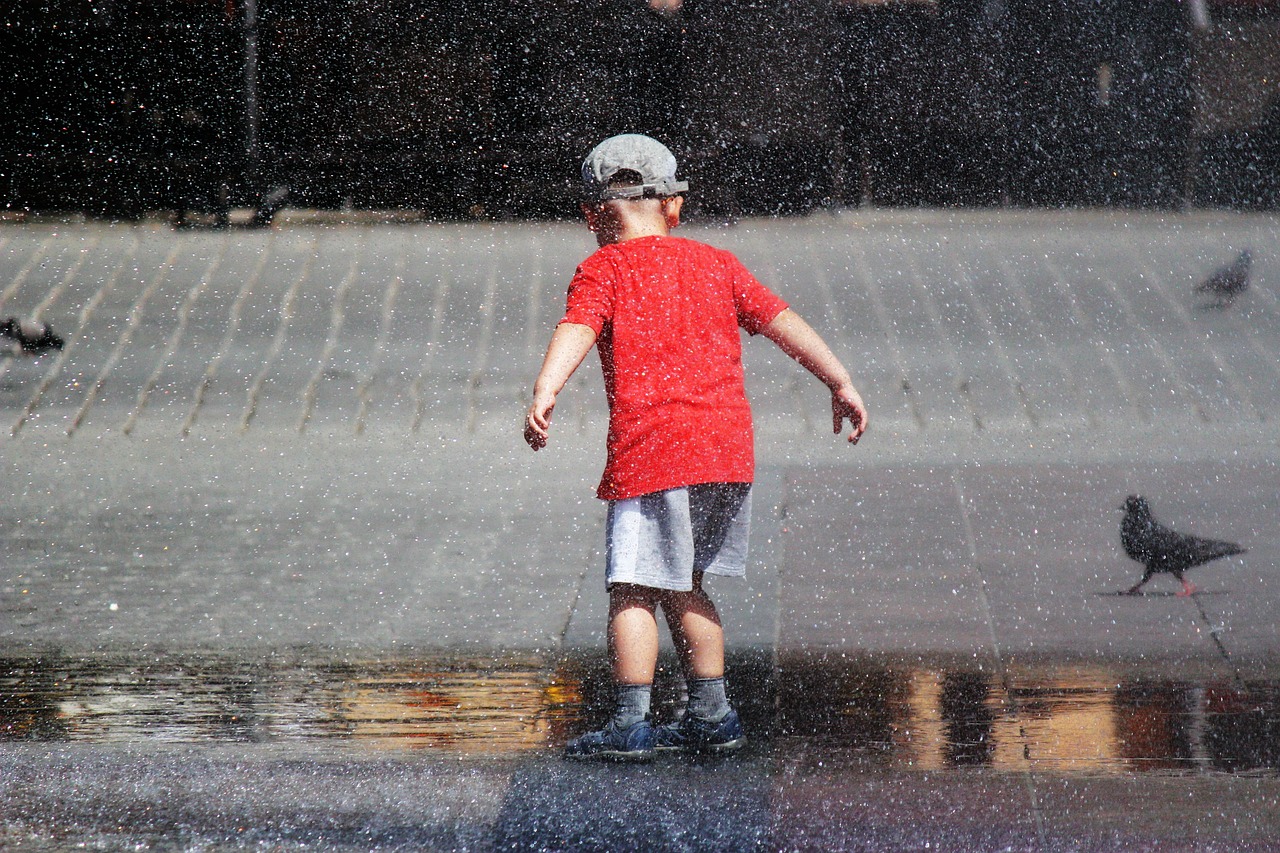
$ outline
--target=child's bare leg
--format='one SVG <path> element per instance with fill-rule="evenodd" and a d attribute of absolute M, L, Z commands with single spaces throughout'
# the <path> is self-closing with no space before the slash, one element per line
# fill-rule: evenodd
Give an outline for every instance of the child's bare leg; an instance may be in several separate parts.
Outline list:
<path fill-rule="evenodd" d="M 659 641 L 655 612 L 658 602 L 658 590 L 631 584 L 613 584 L 610 593 L 610 604 L 608 630 L 608 645 L 614 681 L 619 684 L 651 684 L 655 673 Z"/>
<path fill-rule="evenodd" d="M 688 592 L 664 592 L 661 601 L 665 617 L 680 659 L 688 688 L 688 714 L 699 719 L 719 721 L 731 711 L 727 701 L 724 673 L 724 642 L 723 629 L 714 604 L 701 586 L 701 573 L 695 575 L 693 589 Z"/>
<path fill-rule="evenodd" d="M 721 678 L 724 674 L 724 638 L 722 625 L 714 604 L 701 586 L 701 573 L 695 576 L 693 589 L 688 592 L 663 591 L 661 601 L 665 617 L 686 678 Z"/>
<path fill-rule="evenodd" d="M 647 718 L 650 710 L 652 685 L 656 668 L 659 641 L 655 612 L 658 601 L 658 590 L 631 584 L 614 584 L 610 590 L 610 605 L 608 629 L 608 645 L 615 687 L 615 703 L 612 721 L 620 730 Z"/>
<path fill-rule="evenodd" d="M 565 750 L 566 757 L 576 759 L 604 758 L 618 760 L 646 760 L 654 754 L 655 729 L 650 718 L 651 694 L 658 650 L 658 632 L 655 614 L 659 591 L 639 585 L 618 583 L 611 586 L 608 631 L 608 645 L 614 678 L 615 702 L 609 723 L 601 730 L 586 733 L 569 742 Z"/>

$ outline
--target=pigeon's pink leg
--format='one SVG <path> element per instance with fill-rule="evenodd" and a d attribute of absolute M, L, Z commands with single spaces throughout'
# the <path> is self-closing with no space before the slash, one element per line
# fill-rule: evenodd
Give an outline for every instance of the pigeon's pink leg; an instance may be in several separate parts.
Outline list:
<path fill-rule="evenodd" d="M 1182 582 L 1183 584 L 1183 588 L 1177 595 L 1180 597 L 1186 597 L 1192 595 L 1196 590 L 1194 585 L 1184 579 Z"/>

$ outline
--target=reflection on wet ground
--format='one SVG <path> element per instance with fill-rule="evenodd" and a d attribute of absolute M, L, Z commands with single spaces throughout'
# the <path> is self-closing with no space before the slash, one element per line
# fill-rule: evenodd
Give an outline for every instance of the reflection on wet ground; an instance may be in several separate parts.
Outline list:
<path fill-rule="evenodd" d="M 64 657 L 12 657 L 0 660 L 0 741 L 229 743 L 301 740 L 344 741 L 379 748 L 425 748 L 458 755 L 497 755 L 559 747 L 568 737 L 602 722 L 610 692 L 606 662 L 598 655 L 551 657 L 520 653 L 495 656 L 428 656 L 339 661 L 307 656 L 254 659 L 203 655 Z M 976 767 L 1058 773 L 1222 772 L 1270 774 L 1280 770 L 1280 683 L 1147 680 L 1115 676 L 1104 666 L 1058 667 L 1008 680 L 977 668 L 912 666 L 843 657 L 797 656 L 775 660 L 764 650 L 736 653 L 730 663 L 735 700 L 760 750 L 803 739 L 814 762 L 836 754 L 871 767 L 933 769 Z M 680 708 L 682 683 L 667 660 L 655 687 L 656 712 L 669 718 Z"/>
<path fill-rule="evenodd" d="M 254 660 L 179 655 L 154 658 L 105 658 L 99 659 L 29 658 L 0 661 L 0 740 L 115 742 L 143 739 L 173 742 L 252 742 L 298 739 L 348 739 L 379 746 L 435 747 L 471 753 L 502 753 L 544 745 L 555 717 L 576 704 L 576 695 L 555 683 L 555 667 L 536 657 L 504 656 L 500 663 L 458 657 L 386 661 Z"/>
<path fill-rule="evenodd" d="M 808 666 L 793 674 L 781 669 L 779 690 L 785 695 L 822 695 L 822 703 L 781 702 L 774 735 L 825 738 L 831 745 L 880 756 L 885 764 L 930 769 L 979 766 L 1003 770 L 1030 769 L 1043 772 L 1120 773 L 1155 771 L 1266 772 L 1280 770 L 1280 684 L 1176 681 L 1117 677 L 1104 666 L 1057 668 L 1035 675 L 1021 675 L 1004 684 L 997 675 L 979 670 L 881 667 L 863 661 L 845 668 Z"/>

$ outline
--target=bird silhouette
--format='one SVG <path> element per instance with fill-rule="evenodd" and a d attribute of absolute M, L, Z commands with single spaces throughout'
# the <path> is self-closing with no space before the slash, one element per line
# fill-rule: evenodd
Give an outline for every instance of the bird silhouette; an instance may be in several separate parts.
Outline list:
<path fill-rule="evenodd" d="M 234 228 L 245 229 L 261 229 L 270 227 L 275 216 L 285 207 L 292 192 L 288 185 L 274 185 L 260 196 L 251 216 L 248 220 L 233 220 L 231 216 L 230 195 L 230 188 L 224 185 L 218 196 L 212 219 L 202 218 L 193 219 L 189 217 L 189 211 L 183 207 L 178 208 L 173 224 L 178 229 L 207 229 L 222 230 Z"/>
<path fill-rule="evenodd" d="M 255 228 L 264 228 L 270 225 L 276 213 L 284 207 L 291 192 L 290 186 L 278 185 L 273 187 L 261 197 L 252 218 L 246 227 Z"/>
<path fill-rule="evenodd" d="M 1205 280 L 1195 287 L 1195 292 L 1209 295 L 1211 300 L 1206 307 L 1226 308 L 1232 304 L 1234 300 L 1248 289 L 1251 264 L 1251 252 L 1245 248 L 1231 264 L 1219 268 Z"/>
<path fill-rule="evenodd" d="M 0 338 L 7 338 L 19 353 L 29 355 L 37 355 L 52 349 L 61 350 L 64 345 L 63 339 L 54 333 L 48 324 L 35 320 L 24 320 L 14 317 L 9 317 L 0 324 Z"/>
<path fill-rule="evenodd" d="M 1246 549 L 1232 542 L 1202 538 L 1176 532 L 1157 521 L 1153 516 L 1147 500 L 1141 496 L 1130 495 L 1121 507 L 1125 512 L 1120 528 L 1121 543 L 1128 556 L 1144 565 L 1144 573 L 1140 581 L 1126 592 L 1130 595 L 1140 594 L 1141 587 L 1156 573 L 1170 573 L 1184 585 L 1179 596 L 1188 596 L 1196 590 L 1182 575 L 1188 569 L 1227 556 L 1246 553 Z"/>

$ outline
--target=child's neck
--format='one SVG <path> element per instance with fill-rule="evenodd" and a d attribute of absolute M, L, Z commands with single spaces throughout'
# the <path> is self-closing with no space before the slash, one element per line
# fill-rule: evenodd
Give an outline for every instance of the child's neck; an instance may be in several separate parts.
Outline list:
<path fill-rule="evenodd" d="M 670 229 L 664 219 L 655 221 L 640 221 L 626 222 L 618 230 L 617 239 L 613 242 L 624 242 L 630 240 L 654 236 L 669 237 Z"/>

